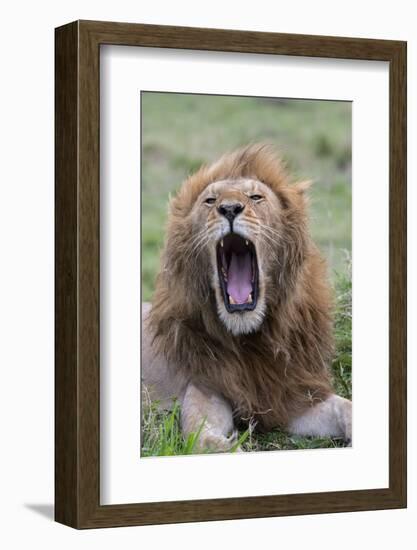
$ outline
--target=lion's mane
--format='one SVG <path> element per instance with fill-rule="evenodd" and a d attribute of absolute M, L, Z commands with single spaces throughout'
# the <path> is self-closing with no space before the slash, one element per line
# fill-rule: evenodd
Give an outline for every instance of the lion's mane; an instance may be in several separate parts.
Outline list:
<path fill-rule="evenodd" d="M 285 426 L 291 417 L 332 393 L 329 365 L 333 350 L 331 309 L 332 303 L 325 263 L 309 235 L 307 223 L 307 201 L 303 184 L 293 184 L 281 162 L 269 147 L 262 145 L 253 145 L 224 156 L 214 164 L 203 167 L 186 180 L 170 204 L 166 239 L 149 321 L 155 349 L 164 354 L 173 369 L 178 369 L 186 379 L 220 392 L 232 405 L 237 420 L 255 419 L 259 428 L 267 430 L 275 426 Z M 210 285 L 208 256 L 200 255 L 197 263 L 189 261 L 189 246 L 192 229 L 188 215 L 197 198 L 207 185 L 214 181 L 242 177 L 256 178 L 270 187 L 277 195 L 282 205 L 284 235 L 277 245 L 272 272 L 276 275 L 266 288 L 267 308 L 264 320 L 259 330 L 250 334 L 233 336 L 218 318 L 213 290 Z"/>

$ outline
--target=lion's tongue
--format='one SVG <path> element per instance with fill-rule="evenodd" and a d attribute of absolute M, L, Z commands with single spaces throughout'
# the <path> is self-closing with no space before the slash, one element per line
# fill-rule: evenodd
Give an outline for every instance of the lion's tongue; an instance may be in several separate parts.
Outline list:
<path fill-rule="evenodd" d="M 227 292 L 233 299 L 236 304 L 242 304 L 246 302 L 252 290 L 252 274 L 251 257 L 250 253 L 238 254 L 232 253 L 228 271 L 227 288 Z"/>

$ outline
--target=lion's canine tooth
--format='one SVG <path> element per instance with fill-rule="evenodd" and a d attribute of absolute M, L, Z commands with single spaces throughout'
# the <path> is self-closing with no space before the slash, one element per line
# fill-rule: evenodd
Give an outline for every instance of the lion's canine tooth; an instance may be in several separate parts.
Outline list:
<path fill-rule="evenodd" d="M 245 302 L 246 304 L 251 303 L 252 303 L 253 299 L 252 301 L 252 294 L 251 292 Z"/>
<path fill-rule="evenodd" d="M 245 241 L 247 247 L 248 246 L 249 246 L 248 240 Z"/>
<path fill-rule="evenodd" d="M 229 300 L 230 304 L 236 304 L 236 303 L 232 296 L 229 295 Z"/>
<path fill-rule="evenodd" d="M 223 240 L 223 238 L 220 242 L 221 247 L 225 246 L 224 245 Z"/>

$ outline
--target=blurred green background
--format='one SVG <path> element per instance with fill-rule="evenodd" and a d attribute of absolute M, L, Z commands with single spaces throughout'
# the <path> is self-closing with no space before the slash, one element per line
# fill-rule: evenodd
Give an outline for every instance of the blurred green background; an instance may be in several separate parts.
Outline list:
<path fill-rule="evenodd" d="M 211 162 L 224 153 L 252 142 L 268 142 L 275 146 L 285 161 L 295 179 L 312 179 L 314 183 L 310 191 L 311 203 L 311 228 L 314 239 L 327 257 L 331 274 L 344 272 L 346 252 L 351 250 L 351 102 L 256 98 L 146 92 L 141 93 L 142 144 L 142 297 L 144 301 L 151 299 L 164 237 L 168 198 L 181 184 L 186 177 L 204 163 Z"/>

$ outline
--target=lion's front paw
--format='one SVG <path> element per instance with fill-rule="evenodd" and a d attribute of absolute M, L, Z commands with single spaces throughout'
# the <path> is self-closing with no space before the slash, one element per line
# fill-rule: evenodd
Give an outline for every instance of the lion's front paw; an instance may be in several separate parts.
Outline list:
<path fill-rule="evenodd" d="M 237 451 L 241 451 L 240 448 L 235 449 L 238 439 L 238 433 L 236 430 L 228 437 L 221 434 L 213 430 L 209 429 L 204 429 L 199 438 L 198 445 L 198 449 L 202 451 L 219 452 L 225 452 L 229 451 L 233 449 Z"/>
<path fill-rule="evenodd" d="M 292 419 L 288 426 L 290 433 L 303 436 L 324 437 L 341 437 L 351 446 L 352 434 L 352 405 L 351 401 L 336 395 L 331 395 L 328 399 L 311 407 L 303 414 Z"/>
<path fill-rule="evenodd" d="M 341 429 L 345 441 L 348 446 L 351 446 L 352 442 L 352 402 L 346 399 L 340 398 L 341 400 L 339 407 L 339 421 Z"/>

